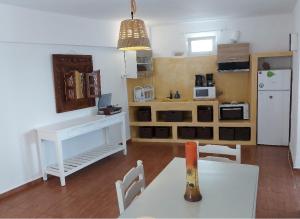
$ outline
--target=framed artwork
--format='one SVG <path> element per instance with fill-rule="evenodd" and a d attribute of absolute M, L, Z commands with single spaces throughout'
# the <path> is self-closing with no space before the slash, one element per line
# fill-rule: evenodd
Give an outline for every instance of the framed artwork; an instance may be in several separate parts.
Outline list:
<path fill-rule="evenodd" d="M 56 109 L 57 113 L 61 113 L 95 106 L 96 104 L 95 98 L 101 94 L 101 87 L 100 70 L 96 71 L 93 71 L 93 65 L 92 56 L 88 55 L 69 55 L 55 54 L 52 56 L 53 62 L 53 72 L 55 92 L 56 105 Z"/>

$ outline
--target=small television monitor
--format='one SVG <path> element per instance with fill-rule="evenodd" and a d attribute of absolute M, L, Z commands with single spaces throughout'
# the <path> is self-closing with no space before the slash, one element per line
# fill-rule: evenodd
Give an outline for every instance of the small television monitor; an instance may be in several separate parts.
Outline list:
<path fill-rule="evenodd" d="M 108 108 L 106 107 L 111 106 L 112 94 L 110 93 L 108 94 L 102 94 L 99 98 L 98 105 L 98 109 Z"/>

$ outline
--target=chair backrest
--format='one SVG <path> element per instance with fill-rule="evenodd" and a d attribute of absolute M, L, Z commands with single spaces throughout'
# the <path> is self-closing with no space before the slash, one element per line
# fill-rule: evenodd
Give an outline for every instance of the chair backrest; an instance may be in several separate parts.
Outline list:
<path fill-rule="evenodd" d="M 140 161 L 137 161 L 137 167 L 133 168 L 124 176 L 123 181 L 120 180 L 116 182 L 116 187 L 118 202 L 119 206 L 120 214 L 127 208 L 137 195 L 138 195 L 144 190 L 145 186 L 144 170 L 142 161 L 138 160 Z"/>
<path fill-rule="evenodd" d="M 241 147 L 240 145 L 236 145 L 236 148 L 231 148 L 227 146 L 219 145 L 208 145 L 202 146 L 198 145 L 197 150 L 197 155 L 198 159 L 226 162 L 241 163 Z M 224 157 L 218 157 L 210 156 L 200 157 L 200 154 L 215 154 L 222 155 L 235 156 L 235 160 L 232 160 L 228 158 Z"/>

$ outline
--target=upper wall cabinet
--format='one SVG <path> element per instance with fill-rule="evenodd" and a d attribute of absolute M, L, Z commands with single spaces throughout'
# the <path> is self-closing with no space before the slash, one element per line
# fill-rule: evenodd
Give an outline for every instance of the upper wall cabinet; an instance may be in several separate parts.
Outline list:
<path fill-rule="evenodd" d="M 238 62 L 245 62 L 249 61 L 250 51 L 250 44 L 248 43 L 240 43 L 236 44 L 222 44 L 218 45 L 218 63 Z"/>
<path fill-rule="evenodd" d="M 125 77 L 128 78 L 133 78 L 133 79 L 137 78 L 148 77 L 152 75 L 153 70 L 152 55 L 152 51 L 126 51 L 125 54 Z"/>
<path fill-rule="evenodd" d="M 218 45 L 218 70 L 221 71 L 249 71 L 250 65 L 250 44 L 248 43 L 238 43 L 236 44 L 222 44 Z"/>

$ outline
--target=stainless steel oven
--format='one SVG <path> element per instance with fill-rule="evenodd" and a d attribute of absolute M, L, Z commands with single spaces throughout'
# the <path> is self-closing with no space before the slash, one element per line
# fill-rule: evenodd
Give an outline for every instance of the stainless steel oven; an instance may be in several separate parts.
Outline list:
<path fill-rule="evenodd" d="M 249 104 L 245 103 L 241 103 L 243 104 L 221 104 L 219 107 L 219 119 L 222 120 L 249 120 Z"/>

